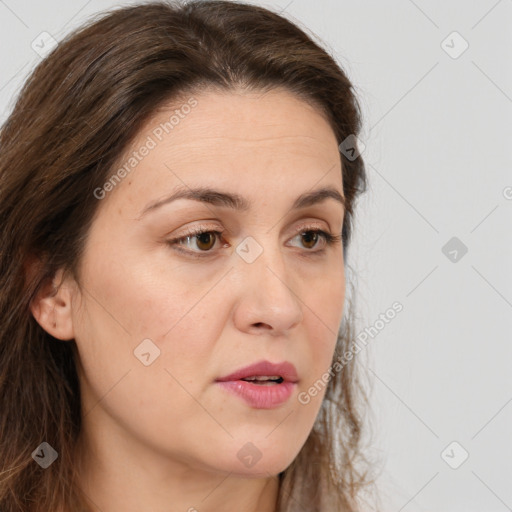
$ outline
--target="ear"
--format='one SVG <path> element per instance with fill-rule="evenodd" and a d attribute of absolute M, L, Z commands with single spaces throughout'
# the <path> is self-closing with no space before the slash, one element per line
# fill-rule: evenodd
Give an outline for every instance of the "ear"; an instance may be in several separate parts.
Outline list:
<path fill-rule="evenodd" d="M 55 338 L 66 341 L 73 339 L 75 337 L 72 318 L 72 289 L 68 284 L 63 282 L 63 271 L 61 268 L 52 280 L 47 282 L 41 289 L 30 305 L 30 309 L 35 319 L 43 329 Z"/>

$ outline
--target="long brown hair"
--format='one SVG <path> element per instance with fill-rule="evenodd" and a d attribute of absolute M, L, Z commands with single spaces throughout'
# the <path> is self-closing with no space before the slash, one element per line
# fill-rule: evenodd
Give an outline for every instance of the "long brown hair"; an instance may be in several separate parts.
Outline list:
<path fill-rule="evenodd" d="M 213 0 L 174 4 L 159 2 L 121 8 L 105 13 L 67 37 L 39 64 L 23 86 L 13 110 L 0 133 L 0 511 L 92 511 L 76 480 L 74 449 L 81 424 L 79 384 L 75 365 L 79 356 L 75 341 L 60 342 L 43 330 L 30 313 L 30 303 L 61 267 L 78 280 L 77 272 L 87 233 L 99 203 L 94 192 L 108 180 L 121 155 L 157 108 L 187 91 L 199 91 L 206 86 L 229 90 L 239 87 L 262 91 L 282 86 L 317 106 L 328 119 L 339 143 L 361 131 L 361 113 L 351 82 L 333 58 L 294 23 L 266 9 L 249 4 Z M 329 379 L 324 402 L 311 433 L 296 459 L 281 475 L 277 511 L 358 511 L 356 498 L 360 489 L 368 483 L 361 448 L 363 407 L 368 401 L 355 366 L 356 356 Z M 342 233 L 346 260 L 356 197 L 367 188 L 362 156 L 353 159 L 340 152 L 346 207 Z M 353 349 L 354 334 L 349 303 L 338 336 L 335 358 Z M 43 441 L 58 451 L 58 460 L 43 470 L 30 456 Z"/>

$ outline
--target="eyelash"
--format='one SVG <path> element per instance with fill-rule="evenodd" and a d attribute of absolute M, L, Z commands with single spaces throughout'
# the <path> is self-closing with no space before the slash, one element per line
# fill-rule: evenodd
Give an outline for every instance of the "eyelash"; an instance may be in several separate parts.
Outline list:
<path fill-rule="evenodd" d="M 328 247 L 333 245 L 342 241 L 342 235 L 333 235 L 323 230 L 315 228 L 312 226 L 305 226 L 300 228 L 292 238 L 293 238 L 304 233 L 317 233 L 323 238 Z M 171 247 L 177 246 L 181 242 L 185 240 L 189 237 L 195 237 L 207 233 L 215 234 L 217 237 L 222 235 L 224 231 L 213 230 L 201 228 L 194 228 L 177 238 L 167 240 L 166 243 Z M 213 250 L 198 252 L 176 247 L 175 250 L 195 258 L 209 257 Z M 324 254 L 326 247 L 316 251 L 306 249 L 306 252 L 315 255 Z"/>

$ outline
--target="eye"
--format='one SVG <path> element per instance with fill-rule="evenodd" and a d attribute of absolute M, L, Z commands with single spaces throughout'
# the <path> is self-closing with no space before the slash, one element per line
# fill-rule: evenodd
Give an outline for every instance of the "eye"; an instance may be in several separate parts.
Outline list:
<path fill-rule="evenodd" d="M 298 231 L 296 235 L 290 240 L 300 237 L 302 241 L 302 245 L 308 249 L 305 254 L 318 255 L 325 252 L 326 247 L 334 245 L 342 240 L 342 235 L 335 235 L 313 226 L 302 226 Z M 320 241 L 322 246 L 320 249 L 312 250 L 319 245 Z"/>
<path fill-rule="evenodd" d="M 211 254 L 217 240 L 225 231 L 211 230 L 199 227 L 192 229 L 181 237 L 169 240 L 166 243 L 173 248 L 178 251 L 193 257 L 205 257 Z M 306 249 L 306 253 L 310 253 L 315 254 L 324 252 L 326 247 L 341 241 L 342 239 L 341 235 L 334 235 L 323 230 L 310 226 L 303 226 L 297 230 L 297 234 L 290 240 L 301 238 L 302 242 L 302 246 Z M 184 249 L 182 246 L 190 245 L 195 240 L 194 244 L 198 250 Z M 312 250 L 321 243 L 323 248 L 316 250 Z M 228 243 L 223 246 L 228 246 Z"/>
<path fill-rule="evenodd" d="M 211 253 L 216 241 L 223 233 L 223 231 L 213 230 L 209 230 L 205 228 L 193 228 L 183 236 L 173 239 L 167 241 L 168 245 L 175 248 L 179 251 L 194 256 L 199 257 L 209 255 L 207 254 L 197 254 L 200 253 Z M 195 244 L 198 251 L 182 248 L 183 245 L 190 245 L 193 240 L 197 241 Z"/>

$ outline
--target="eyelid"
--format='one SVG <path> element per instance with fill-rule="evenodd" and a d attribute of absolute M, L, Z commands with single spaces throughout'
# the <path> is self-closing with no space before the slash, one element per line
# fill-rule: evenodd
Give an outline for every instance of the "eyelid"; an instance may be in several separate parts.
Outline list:
<path fill-rule="evenodd" d="M 215 225 L 201 224 L 203 225 L 193 226 L 187 229 L 183 234 L 175 236 L 170 240 L 179 240 L 188 236 L 192 236 L 200 234 L 206 232 L 219 232 L 222 234 L 226 233 L 228 230 L 222 227 Z M 325 222 L 311 220 L 309 221 L 306 220 L 294 228 L 293 236 L 295 236 L 306 228 L 309 229 L 313 228 L 318 229 L 325 231 L 330 232 L 330 228 L 328 224 Z M 327 224 L 327 228 L 323 225 Z"/>
<path fill-rule="evenodd" d="M 326 223 L 322 223 L 319 221 L 303 221 L 302 224 L 299 224 L 298 227 L 294 228 L 296 234 L 301 231 L 302 231 L 306 228 L 309 229 L 313 228 L 317 229 L 317 228 L 325 231 L 329 231 L 329 227 L 326 228 L 324 225 Z"/>

